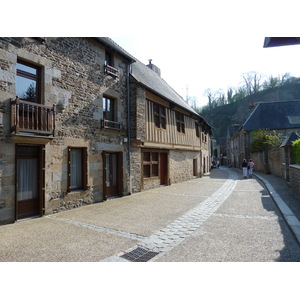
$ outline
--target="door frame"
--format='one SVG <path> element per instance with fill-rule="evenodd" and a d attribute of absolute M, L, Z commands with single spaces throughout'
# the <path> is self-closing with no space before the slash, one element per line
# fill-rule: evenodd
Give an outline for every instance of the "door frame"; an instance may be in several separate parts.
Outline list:
<path fill-rule="evenodd" d="M 123 176 L 123 152 L 105 151 L 102 152 L 103 168 L 103 199 L 106 200 L 110 197 L 117 196 L 121 197 L 124 195 Z M 107 171 L 106 162 L 106 155 L 110 155 L 112 154 L 116 154 L 117 156 L 117 172 L 116 177 L 117 175 L 117 193 L 114 195 L 110 195 L 108 194 L 108 190 L 106 184 L 106 169 Z"/>
<path fill-rule="evenodd" d="M 38 149 L 38 154 L 36 155 L 38 159 L 38 202 L 39 210 L 38 208 L 39 214 L 35 215 L 40 217 L 44 215 L 45 211 L 45 145 L 25 144 L 16 144 L 15 147 L 15 220 L 23 219 L 18 217 L 18 204 L 17 200 L 18 184 L 18 171 L 17 167 L 18 159 L 22 154 L 19 155 L 17 152 L 18 146 L 33 147 L 37 147 Z M 33 217 L 35 216 L 31 216 L 29 217 Z"/>

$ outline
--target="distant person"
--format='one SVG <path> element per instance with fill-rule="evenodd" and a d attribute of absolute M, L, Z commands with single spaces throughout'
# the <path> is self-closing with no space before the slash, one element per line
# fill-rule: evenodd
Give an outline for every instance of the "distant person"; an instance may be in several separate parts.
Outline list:
<path fill-rule="evenodd" d="M 217 168 L 219 168 L 220 164 L 220 162 L 221 161 L 217 160 Z"/>
<path fill-rule="evenodd" d="M 248 163 L 248 167 L 249 177 L 252 178 L 253 170 L 255 164 L 254 163 L 251 158 Z"/>
<path fill-rule="evenodd" d="M 246 178 L 247 178 L 248 174 L 248 168 L 247 170 L 248 164 L 246 159 L 244 159 L 242 165 L 243 173 L 243 177 Z"/>

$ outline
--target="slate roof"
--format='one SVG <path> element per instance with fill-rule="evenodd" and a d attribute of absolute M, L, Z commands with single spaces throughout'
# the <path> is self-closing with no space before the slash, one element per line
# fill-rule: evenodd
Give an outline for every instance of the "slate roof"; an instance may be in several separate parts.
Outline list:
<path fill-rule="evenodd" d="M 169 86 L 167 82 L 156 73 L 129 53 L 110 38 L 108 37 L 97 37 L 96 39 L 109 47 L 122 54 L 129 59 L 132 63 L 132 71 L 131 75 L 136 81 L 140 83 L 146 87 L 154 93 L 159 95 L 171 102 L 202 118 L 211 129 L 213 127 L 201 116 L 192 108 L 188 105 L 185 101 L 173 88 Z"/>
<path fill-rule="evenodd" d="M 111 39 L 112 38 L 106 37 L 96 37 L 95 39 L 106 45 L 108 47 L 123 55 L 125 57 L 131 62 L 134 62 L 136 59 L 124 49 Z"/>
<path fill-rule="evenodd" d="M 168 84 L 167 82 L 156 73 L 144 64 L 137 60 L 132 66 L 132 75 L 134 79 L 151 90 L 155 93 L 158 94 L 169 101 L 199 116 L 199 114 L 187 104 L 183 98 L 172 88 Z"/>
<path fill-rule="evenodd" d="M 285 138 L 280 146 L 281 147 L 291 146 L 293 141 L 295 141 L 299 139 L 300 137 L 298 134 L 293 131 L 294 132 L 292 132 Z"/>
<path fill-rule="evenodd" d="M 243 126 L 244 130 L 249 131 L 261 129 L 267 129 L 274 130 L 287 129 L 300 128 L 300 100 L 294 100 L 292 101 L 272 102 L 262 103 L 258 104 L 252 113 L 245 122 Z"/>

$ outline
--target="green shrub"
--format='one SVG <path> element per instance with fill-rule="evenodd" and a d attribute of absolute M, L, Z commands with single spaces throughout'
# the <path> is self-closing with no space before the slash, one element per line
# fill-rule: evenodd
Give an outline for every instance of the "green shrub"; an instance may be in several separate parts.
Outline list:
<path fill-rule="evenodd" d="M 280 146 L 280 134 L 279 134 L 274 130 L 272 131 L 264 129 L 260 129 L 262 130 L 256 130 L 252 132 L 251 133 L 251 141 L 252 139 L 251 148 L 251 152 L 261 152 L 271 148 Z"/>
<path fill-rule="evenodd" d="M 300 139 L 297 140 L 293 142 L 292 141 L 293 156 L 295 163 L 300 164 Z"/>

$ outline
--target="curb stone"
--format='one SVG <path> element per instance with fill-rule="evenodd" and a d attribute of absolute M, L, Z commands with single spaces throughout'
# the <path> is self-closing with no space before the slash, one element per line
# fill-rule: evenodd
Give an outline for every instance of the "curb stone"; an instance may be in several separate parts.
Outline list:
<path fill-rule="evenodd" d="M 285 220 L 289 226 L 299 244 L 300 244 L 300 223 L 299 221 L 287 205 L 269 182 L 268 180 L 256 174 L 252 174 L 264 183 L 272 198 L 277 205 L 283 216 Z"/>

